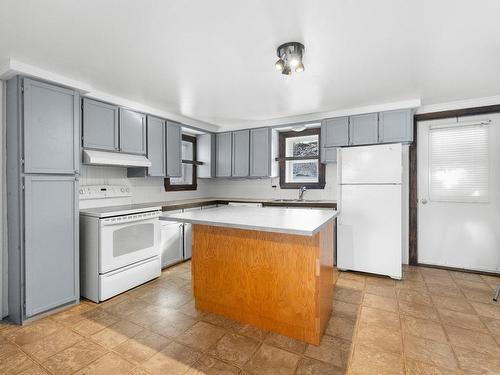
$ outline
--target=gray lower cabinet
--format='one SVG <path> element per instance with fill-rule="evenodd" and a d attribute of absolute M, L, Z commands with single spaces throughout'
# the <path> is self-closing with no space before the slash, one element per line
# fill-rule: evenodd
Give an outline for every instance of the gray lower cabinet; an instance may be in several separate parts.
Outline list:
<path fill-rule="evenodd" d="M 232 174 L 232 132 L 226 132 L 224 133 L 216 133 L 216 177 L 230 177 Z"/>
<path fill-rule="evenodd" d="M 79 299 L 78 276 L 78 247 L 78 211 L 77 192 L 78 184 L 74 176 L 25 176 L 25 208 L 24 212 L 25 222 L 25 244 L 24 248 L 25 266 L 25 292 L 26 314 L 27 318 Z"/>
<path fill-rule="evenodd" d="M 371 113 L 367 114 L 352 116 L 350 117 L 349 132 L 349 137 L 350 145 L 355 145 L 374 144 L 378 143 L 378 113 Z"/>
<path fill-rule="evenodd" d="M 84 98 L 82 102 L 82 127 L 83 147 L 108 151 L 119 151 L 119 136 L 118 107 L 114 105 L 109 104 L 90 99 Z"/>
<path fill-rule="evenodd" d="M 271 174 L 272 154 L 271 156 L 272 146 L 271 144 L 272 140 L 272 130 L 268 128 L 250 129 L 250 177 L 269 177 Z"/>
<path fill-rule="evenodd" d="M 345 146 L 349 145 L 349 117 L 341 117 L 337 118 L 332 118 L 323 120 L 321 126 L 321 147 L 336 147 Z"/>
<path fill-rule="evenodd" d="M 321 162 L 324 163 L 333 163 L 337 162 L 337 147 L 330 147 L 326 148 L 322 148 L 321 151 Z"/>
<path fill-rule="evenodd" d="M 165 121 L 156 117 L 148 116 L 147 119 L 147 156 L 153 165 L 148 170 L 148 176 L 155 176 L 164 177 L 166 174 L 166 158 L 165 135 Z"/>
<path fill-rule="evenodd" d="M 232 148 L 232 177 L 245 177 L 249 176 L 250 156 L 250 134 L 249 130 L 243 130 L 239 131 L 233 131 Z"/>
<path fill-rule="evenodd" d="M 119 135 L 120 151 L 127 153 L 146 155 L 146 115 L 141 113 L 122 108 L 120 108 L 119 127 L 120 131 Z"/>
<path fill-rule="evenodd" d="M 173 122 L 167 121 L 166 128 L 166 173 L 167 177 L 182 177 L 182 130 L 181 125 Z"/>
<path fill-rule="evenodd" d="M 49 84 L 25 78 L 22 83 L 24 88 L 23 99 L 23 113 L 24 119 L 23 123 L 24 135 L 24 173 L 42 173 L 73 174 L 79 171 L 79 104 L 78 106 L 79 96 L 75 91 Z"/>
<path fill-rule="evenodd" d="M 403 109 L 401 110 L 397 110 L 382 112 L 379 113 L 379 143 L 404 142 L 413 142 L 413 132 L 412 109 Z"/>
<path fill-rule="evenodd" d="M 203 164 L 197 166 L 197 172 L 198 178 L 212 178 L 216 176 L 216 164 L 215 160 L 216 148 L 216 135 L 212 133 L 197 135 L 197 160 Z"/>

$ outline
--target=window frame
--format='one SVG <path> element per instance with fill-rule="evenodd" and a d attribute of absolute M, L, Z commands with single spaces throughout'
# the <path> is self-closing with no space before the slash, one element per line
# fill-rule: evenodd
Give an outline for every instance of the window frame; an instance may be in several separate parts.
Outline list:
<path fill-rule="evenodd" d="M 193 143 L 193 160 L 188 160 L 182 159 L 181 163 L 185 164 L 189 164 L 193 165 L 192 180 L 191 184 L 170 184 L 170 178 L 168 177 L 164 179 L 164 188 L 166 192 L 175 191 L 192 191 L 197 190 L 197 166 L 199 163 L 197 160 L 197 140 L 196 136 L 187 135 L 182 133 L 182 141 L 190 142 Z"/>
<path fill-rule="evenodd" d="M 320 157 L 321 149 L 321 127 L 311 128 L 299 132 L 293 131 L 279 132 L 279 158 L 278 156 L 279 167 L 280 189 L 299 189 L 304 186 L 308 189 L 324 189 L 325 185 L 325 164 L 321 163 L 321 155 Z M 295 160 L 318 160 L 318 182 L 312 183 L 302 183 L 286 182 L 286 161 L 292 161 Z M 286 157 L 286 141 L 288 138 L 292 138 L 304 136 L 310 136 L 313 135 L 318 135 L 318 156 L 300 157 Z"/>

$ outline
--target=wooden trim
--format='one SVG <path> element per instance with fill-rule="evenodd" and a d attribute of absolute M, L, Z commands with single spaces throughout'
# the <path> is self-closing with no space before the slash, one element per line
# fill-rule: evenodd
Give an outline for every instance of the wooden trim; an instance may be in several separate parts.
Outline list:
<path fill-rule="evenodd" d="M 193 160 L 182 160 L 181 163 L 191 164 L 193 165 L 192 178 L 192 184 L 178 185 L 174 184 L 170 184 L 170 178 L 164 178 L 164 187 L 165 191 L 190 191 L 197 190 L 197 164 L 198 166 L 197 157 L 197 138 L 194 136 L 190 136 L 182 133 L 182 141 L 191 142 L 193 143 Z"/>
<path fill-rule="evenodd" d="M 321 163 L 320 156 L 321 134 L 321 128 L 309 128 L 311 129 L 306 129 L 300 132 L 291 131 L 285 132 L 279 132 L 279 158 L 278 156 L 279 167 L 280 189 L 299 189 L 304 186 L 308 189 L 324 189 L 325 185 L 325 173 L 326 169 L 325 164 Z M 286 183 L 286 160 L 318 160 L 318 183 Z M 308 136 L 310 135 L 318 135 L 318 156 L 310 157 L 286 157 L 286 139 L 294 137 Z"/>
<path fill-rule="evenodd" d="M 500 105 L 492 105 L 488 106 L 476 107 L 462 109 L 434 112 L 414 115 L 414 140 L 410 146 L 409 153 L 409 265 L 420 265 L 429 267 L 444 268 L 443 267 L 424 265 L 418 263 L 418 219 L 417 168 L 418 122 L 423 121 L 457 117 L 462 117 L 487 114 L 500 112 Z M 457 270 L 464 271 L 462 269 Z"/>

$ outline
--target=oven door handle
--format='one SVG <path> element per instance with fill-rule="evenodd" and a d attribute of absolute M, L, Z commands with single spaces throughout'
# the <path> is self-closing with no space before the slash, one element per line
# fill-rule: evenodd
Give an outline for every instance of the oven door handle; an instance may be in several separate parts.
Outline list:
<path fill-rule="evenodd" d="M 101 220 L 101 225 L 104 226 L 111 226 L 124 225 L 136 223 L 140 222 L 145 223 L 150 223 L 150 222 L 154 223 L 159 221 L 158 217 L 148 217 L 144 218 L 145 217 L 141 218 L 132 219 L 124 220 L 113 220 L 107 219 Z"/>

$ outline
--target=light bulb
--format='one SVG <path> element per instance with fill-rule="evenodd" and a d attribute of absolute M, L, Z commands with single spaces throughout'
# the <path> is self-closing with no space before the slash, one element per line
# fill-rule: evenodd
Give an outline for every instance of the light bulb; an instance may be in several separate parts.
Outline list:
<path fill-rule="evenodd" d="M 305 68 L 302 62 L 300 62 L 295 68 L 295 72 L 300 72 L 304 71 Z"/>
<path fill-rule="evenodd" d="M 299 62 L 298 58 L 294 57 L 290 60 L 290 62 L 289 63 L 292 68 L 295 68 L 299 63 Z"/>
<path fill-rule="evenodd" d="M 275 64 L 275 66 L 276 70 L 281 71 L 284 69 L 285 65 L 283 60 L 281 59 L 279 59 Z"/>

